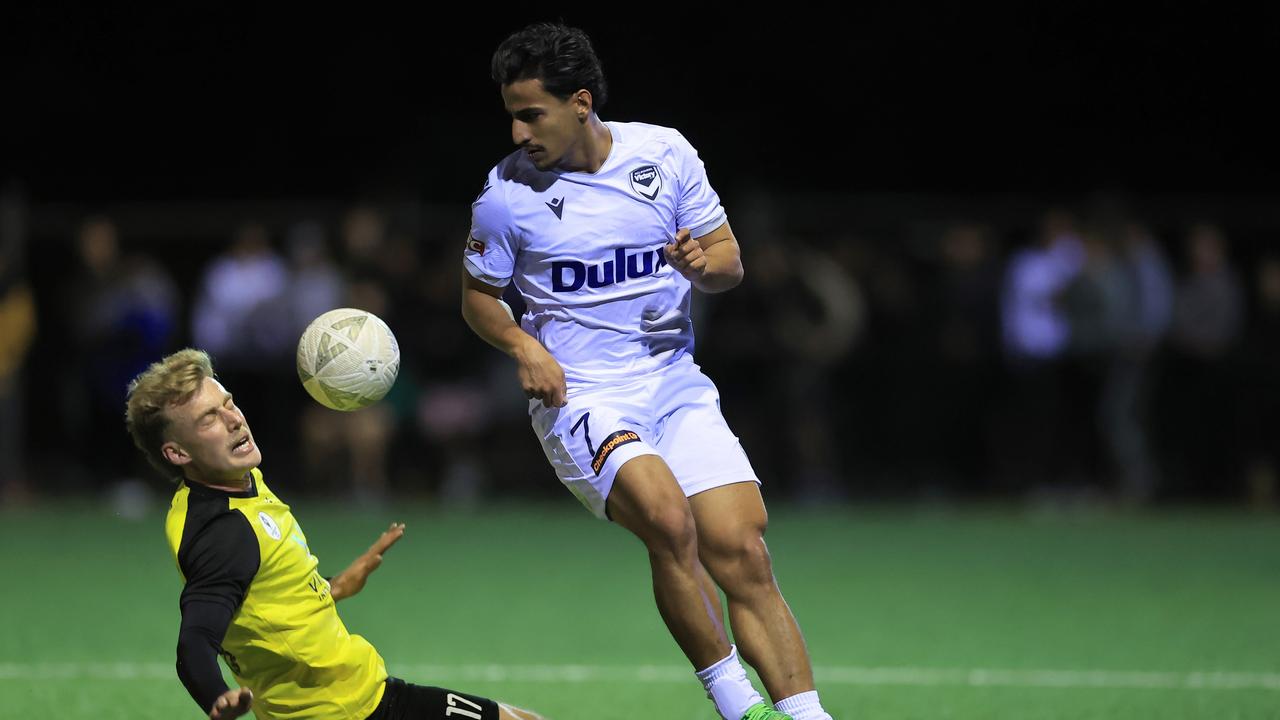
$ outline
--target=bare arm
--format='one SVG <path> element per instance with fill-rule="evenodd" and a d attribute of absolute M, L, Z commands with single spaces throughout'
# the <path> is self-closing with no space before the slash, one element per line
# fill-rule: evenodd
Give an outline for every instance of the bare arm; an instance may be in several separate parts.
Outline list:
<path fill-rule="evenodd" d="M 462 274 L 462 315 L 473 331 L 483 340 L 514 358 L 518 346 L 531 338 L 514 321 L 498 301 L 502 293 L 502 288 L 489 285 L 476 279 L 463 267 Z"/>
<path fill-rule="evenodd" d="M 381 565 L 384 554 L 404 535 L 404 523 L 392 523 L 388 530 L 384 531 L 375 543 L 340 574 L 332 578 L 330 582 L 332 599 L 336 602 L 356 594 L 362 590 L 369 575 Z"/>
<path fill-rule="evenodd" d="M 567 390 L 563 369 L 537 339 L 532 337 L 517 325 L 499 301 L 502 289 L 477 280 L 463 267 L 462 274 L 462 314 L 469 326 L 479 337 L 516 360 L 520 383 L 527 397 L 541 399 L 545 407 L 563 407 L 566 401 Z"/>
<path fill-rule="evenodd" d="M 727 221 L 709 234 L 692 240 L 688 229 L 680 229 L 677 233 L 675 240 L 664 248 L 669 263 L 700 290 L 707 293 L 715 293 L 727 291 L 740 283 L 744 275 L 739 246 Z"/>

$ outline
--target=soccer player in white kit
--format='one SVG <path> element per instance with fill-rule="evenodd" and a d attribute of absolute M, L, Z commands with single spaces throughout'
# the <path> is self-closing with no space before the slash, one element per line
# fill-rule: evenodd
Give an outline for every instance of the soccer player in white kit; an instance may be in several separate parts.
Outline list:
<path fill-rule="evenodd" d="M 515 358 L 536 434 L 562 483 L 597 516 L 612 520 L 635 534 L 648 547 L 657 609 L 725 720 L 831 720 L 819 702 L 803 637 L 776 584 L 763 536 L 768 520 L 753 468 L 720 413 L 718 390 L 693 361 L 693 330 L 689 312 L 692 289 L 718 293 L 738 285 L 743 275 L 738 245 L 695 149 L 676 130 L 639 123 L 602 122 L 596 113 L 606 100 L 605 76 L 585 33 L 559 24 L 539 23 L 511 35 L 494 53 L 492 71 L 512 121 L 514 152 L 493 168 L 472 209 L 472 226 L 464 254 L 462 314 L 478 336 Z M 497 298 L 512 281 L 528 307 L 517 326 Z M 739 660 L 738 650 L 759 674 L 775 706 L 769 706 L 751 684 Z M 736 646 L 727 639 L 716 585 L 725 592 Z"/>

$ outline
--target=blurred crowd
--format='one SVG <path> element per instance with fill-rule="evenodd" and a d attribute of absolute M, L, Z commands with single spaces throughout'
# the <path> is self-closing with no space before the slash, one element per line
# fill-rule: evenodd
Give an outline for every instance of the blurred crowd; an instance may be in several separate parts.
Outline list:
<path fill-rule="evenodd" d="M 702 335 L 701 358 L 728 387 L 724 410 L 757 464 L 801 499 L 821 500 L 851 496 L 1014 497 L 1060 502 L 1144 504 L 1156 500 L 1233 500 L 1271 506 L 1275 493 L 1280 401 L 1280 251 L 1267 244 L 1235 250 L 1224 227 L 1209 222 L 1156 230 L 1114 199 L 1102 198 L 1077 211 L 1048 207 L 1024 229 L 968 221 L 937 224 L 925 232 L 790 239 L 771 225 L 744 245 L 749 280 L 735 296 L 720 297 Z"/>
<path fill-rule="evenodd" d="M 695 299 L 696 358 L 722 390 L 722 407 L 773 497 L 816 503 L 874 498 L 1010 498 L 1125 503 L 1214 499 L 1270 506 L 1275 498 L 1280 410 L 1280 250 L 1266 243 L 1234 243 L 1229 222 L 1156 227 L 1116 201 L 1040 208 L 1031 222 L 961 220 L 863 230 L 833 222 L 823 231 L 797 230 L 763 198 L 731 216 L 743 250 L 746 280 L 732 292 Z M 467 210 L 456 209 L 457 224 L 428 231 L 383 206 L 359 205 L 334 215 L 239 223 L 228 238 L 133 240 L 128 225 L 110 214 L 84 214 L 63 234 L 31 231 L 22 194 L 10 188 L 0 198 L 0 503 L 19 503 L 46 495 L 85 491 L 138 507 L 165 489 L 135 454 L 121 418 L 128 379 L 165 353 L 189 345 L 206 349 L 253 426 L 274 485 L 377 503 L 408 495 L 465 505 L 490 497 L 542 497 L 562 493 L 531 434 L 512 362 L 474 337 L 458 313 L 458 286 Z M 298 381 L 293 361 L 297 338 L 315 315 L 342 305 L 367 309 L 387 321 L 400 342 L 403 361 L 398 381 L 386 401 L 364 411 L 337 414 L 309 400 Z"/>

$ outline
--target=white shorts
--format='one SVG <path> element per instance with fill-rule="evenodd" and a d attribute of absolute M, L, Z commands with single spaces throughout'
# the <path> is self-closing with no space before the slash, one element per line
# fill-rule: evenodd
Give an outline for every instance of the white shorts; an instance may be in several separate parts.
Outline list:
<path fill-rule="evenodd" d="M 573 392 L 563 408 L 545 408 L 538 399 L 530 402 L 531 422 L 548 459 L 563 484 L 596 516 L 607 520 L 605 508 L 618 469 L 628 460 L 643 455 L 659 455 L 667 464 L 687 497 L 715 487 L 746 481 L 760 482 L 739 442 L 720 413 L 718 390 L 693 362 L 679 362 L 650 374 L 625 383 L 611 382 Z"/>

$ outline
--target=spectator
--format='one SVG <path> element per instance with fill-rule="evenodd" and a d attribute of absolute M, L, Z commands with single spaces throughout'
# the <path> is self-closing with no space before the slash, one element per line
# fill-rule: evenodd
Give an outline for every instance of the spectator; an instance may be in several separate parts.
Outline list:
<path fill-rule="evenodd" d="M 999 358 L 999 312 L 1000 266 L 990 228 L 977 223 L 956 223 L 945 229 L 938 241 L 935 267 L 936 279 L 925 286 L 930 288 L 927 315 L 928 345 L 922 353 L 927 369 L 918 377 L 928 406 L 917 409 L 927 430 L 921 440 L 927 454 L 933 458 L 930 470 L 935 488 L 949 486 L 968 492 L 987 492 L 986 461 L 992 423 L 990 399 L 996 390 L 996 369 Z"/>
<path fill-rule="evenodd" d="M 355 412 L 337 412 L 307 401 L 300 417 L 301 441 L 304 470 L 310 486 L 333 489 L 345 495 L 350 494 L 358 503 L 379 506 L 388 500 L 388 453 L 395 426 L 394 413 L 387 400 Z M 380 317 L 388 313 L 386 292 L 376 283 L 367 280 L 350 283 L 344 305 L 368 311 Z"/>
<path fill-rule="evenodd" d="M 1084 267 L 1086 253 L 1073 216 L 1061 210 L 1052 210 L 1045 215 L 1033 244 L 1014 253 L 1007 266 L 1001 299 L 1002 335 L 1012 374 L 1011 397 L 1003 415 L 1000 452 L 1008 466 L 1001 473 L 1008 487 L 1041 490 L 1061 482 L 1073 461 L 1070 435 L 1074 427 L 1064 419 L 1074 414 L 1071 396 L 1066 392 L 1063 360 L 1070 341 L 1070 324 L 1061 304 L 1063 293 Z"/>
<path fill-rule="evenodd" d="M 76 396 L 70 407 L 75 408 L 67 423 L 86 439 L 81 449 L 81 471 L 108 484 L 121 512 L 134 516 L 145 510 L 147 494 L 128 435 L 98 430 L 119 424 L 119 409 L 124 401 L 128 381 L 171 348 L 176 334 L 180 309 L 176 287 L 166 270 L 151 257 L 138 253 L 122 255 L 116 223 L 99 215 L 83 222 L 76 241 L 82 269 L 67 290 L 67 322 L 75 348 L 68 373 L 82 382 L 66 388 Z"/>
<path fill-rule="evenodd" d="M 1126 222 L 1121 231 L 1118 262 L 1125 279 L 1125 297 L 1121 299 L 1115 349 L 1107 368 L 1099 412 L 1099 420 L 1121 499 L 1129 504 L 1143 504 L 1155 497 L 1159 484 L 1159 472 L 1151 452 L 1150 372 L 1153 355 L 1168 331 L 1172 318 L 1174 298 L 1174 283 L 1171 269 L 1163 250 L 1147 228 L 1137 222 Z"/>
<path fill-rule="evenodd" d="M 289 293 L 292 284 L 290 267 L 272 248 L 266 227 L 253 221 L 240 226 L 226 251 L 208 264 L 199 283 L 192 310 L 192 332 L 194 344 L 212 354 L 229 386 L 237 388 L 237 402 L 260 419 L 256 431 L 265 446 L 276 448 L 267 461 L 277 476 L 296 481 L 297 449 L 290 435 L 303 394 L 293 369 L 298 336 Z"/>
<path fill-rule="evenodd" d="M 1243 387 L 1240 422 L 1247 465 L 1249 497 L 1256 508 L 1274 508 L 1276 504 L 1278 465 L 1280 461 L 1280 256 L 1273 250 L 1265 254 L 1257 265 L 1255 290 L 1256 298 L 1256 314 L 1244 338 L 1242 375 Z"/>
<path fill-rule="evenodd" d="M 1237 385 L 1232 366 L 1232 352 L 1239 338 L 1244 319 L 1243 288 L 1228 258 L 1227 241 L 1220 227 L 1202 223 L 1190 229 L 1185 244 L 1187 272 L 1177 287 L 1170 340 L 1172 348 L 1165 390 L 1166 445 L 1170 459 L 1170 478 L 1175 490 L 1203 497 L 1237 493 L 1240 476 L 1238 432 L 1234 425 Z"/>
<path fill-rule="evenodd" d="M 299 337 L 312 320 L 325 312 L 340 307 L 346 295 L 345 279 L 331 258 L 326 244 L 324 227 L 316 221 L 306 221 L 295 224 L 290 230 L 286 239 L 290 268 L 287 294 L 290 322 L 288 337 L 295 338 Z"/>
<path fill-rule="evenodd" d="M 272 363 L 292 354 L 296 338 L 291 337 L 292 326 L 288 303 L 283 302 L 290 283 L 289 267 L 271 248 L 266 228 L 257 223 L 248 223 L 240 228 L 227 252 L 213 260 L 205 270 L 193 308 L 192 331 L 195 344 L 217 358 L 224 373 L 230 375 L 255 374 Z M 245 387 L 241 382 L 235 382 L 236 387 Z"/>
<path fill-rule="evenodd" d="M 389 489 L 389 454 L 396 423 L 393 406 L 412 380 L 402 361 L 400 376 L 388 397 L 381 402 L 357 412 L 345 413 L 333 411 L 306 401 L 299 416 L 300 443 L 304 473 L 310 487 L 326 489 L 350 496 L 360 504 L 379 505 L 387 502 Z M 405 328 L 394 315 L 384 276 L 386 253 L 386 220 L 381 211 L 369 206 L 358 206 L 345 216 L 340 234 L 343 274 L 339 278 L 326 258 L 318 257 L 315 249 L 308 251 L 307 276 L 313 282 L 321 278 L 325 295 L 339 288 L 342 294 L 330 297 L 331 307 L 344 306 L 366 310 L 383 319 L 397 336 L 403 356 Z M 323 246 L 313 238 L 307 244 Z"/>
<path fill-rule="evenodd" d="M 28 492 L 23 454 L 25 425 L 23 383 L 23 367 L 36 333 L 36 318 L 34 297 L 26 278 L 23 251 L 26 230 L 22 197 L 14 190 L 7 188 L 0 195 L 0 505 L 19 503 L 25 500 Z"/>

